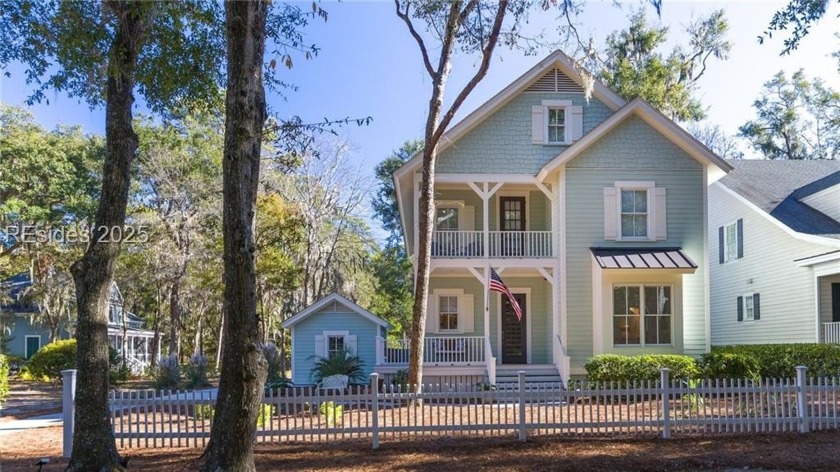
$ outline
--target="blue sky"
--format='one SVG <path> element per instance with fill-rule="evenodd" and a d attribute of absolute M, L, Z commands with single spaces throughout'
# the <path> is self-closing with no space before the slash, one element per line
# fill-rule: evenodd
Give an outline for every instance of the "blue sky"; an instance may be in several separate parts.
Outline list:
<path fill-rule="evenodd" d="M 269 102 L 283 116 L 299 115 L 306 121 L 346 117 L 373 117 L 372 124 L 364 127 L 348 126 L 338 131 L 355 146 L 356 159 L 362 167 L 370 169 L 406 140 L 422 137 L 431 83 L 422 65 L 417 47 L 403 24 L 395 15 L 392 1 L 342 2 L 325 2 L 321 5 L 330 13 L 327 23 L 316 21 L 306 30 L 307 38 L 322 49 L 314 60 L 297 59 L 292 70 L 284 71 L 284 79 L 298 85 L 299 91 L 288 93 L 286 100 L 271 95 Z M 756 38 L 767 26 L 774 12 L 783 7 L 787 2 L 725 2 L 665 2 L 660 23 L 671 27 L 670 42 L 685 42 L 681 29 L 692 17 L 725 7 L 731 27 L 729 38 L 734 44 L 730 60 L 711 62 L 708 72 L 699 82 L 698 95 L 708 107 L 709 122 L 720 124 L 730 134 L 754 115 L 751 106 L 762 86 L 777 70 L 794 71 L 803 67 L 809 77 L 821 77 L 834 88 L 840 88 L 837 60 L 829 56 L 840 48 L 840 40 L 832 35 L 840 29 L 840 5 L 830 1 L 830 10 L 790 56 L 780 56 L 783 34 L 759 46 Z M 470 112 L 540 60 L 548 51 L 536 56 L 524 57 L 521 52 L 502 49 L 496 55 L 487 76 L 461 108 L 459 118 Z M 92 109 L 58 93 L 47 93 L 50 103 L 33 106 L 36 119 L 50 129 L 60 123 L 81 126 L 89 132 L 101 133 L 105 130 L 103 109 Z M 626 26 L 628 16 L 642 4 L 634 1 L 618 8 L 611 3 L 589 0 L 580 19 L 582 33 L 593 35 L 599 45 L 610 32 Z M 12 77 L 0 79 L 0 98 L 7 103 L 22 104 L 32 89 L 25 85 L 20 68 L 12 66 Z M 477 66 L 477 57 L 460 55 L 454 63 L 448 98 L 471 76 Z M 553 12 L 533 15 L 527 29 L 532 33 L 543 31 L 551 39 L 555 33 Z M 656 19 L 652 9 L 648 18 Z M 312 3 L 301 3 L 305 9 Z"/>

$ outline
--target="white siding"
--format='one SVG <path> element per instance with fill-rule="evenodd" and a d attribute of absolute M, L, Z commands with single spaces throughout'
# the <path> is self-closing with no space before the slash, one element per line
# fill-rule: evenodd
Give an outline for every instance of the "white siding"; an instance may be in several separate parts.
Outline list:
<path fill-rule="evenodd" d="M 816 342 L 815 288 L 812 269 L 798 266 L 795 260 L 827 252 L 830 248 L 796 239 L 762 215 L 757 213 L 718 184 L 713 184 L 709 190 L 709 226 L 708 231 L 710 254 L 712 345 L 775 343 Z M 718 259 L 718 227 L 734 222 L 743 217 L 744 254 L 742 258 L 721 265 Z M 761 297 L 761 316 L 759 321 L 737 321 L 737 297 L 747 293 L 759 293 Z"/>

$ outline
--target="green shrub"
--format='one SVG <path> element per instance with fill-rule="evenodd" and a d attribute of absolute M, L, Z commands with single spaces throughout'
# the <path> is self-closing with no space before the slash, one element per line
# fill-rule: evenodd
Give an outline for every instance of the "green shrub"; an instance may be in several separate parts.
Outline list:
<path fill-rule="evenodd" d="M 757 379 L 760 375 L 760 369 L 758 360 L 752 355 L 741 353 L 713 351 L 702 356 L 698 363 L 704 377 L 710 379 Z"/>
<path fill-rule="evenodd" d="M 154 388 L 159 390 L 166 389 L 177 389 L 180 383 L 180 367 L 177 356 L 164 357 L 160 359 L 153 373 L 154 381 Z"/>
<path fill-rule="evenodd" d="M 194 417 L 196 421 L 210 420 L 212 421 L 215 411 L 214 405 L 204 404 L 202 405 L 196 405 L 194 412 Z"/>
<path fill-rule="evenodd" d="M 261 404 L 260 408 L 258 412 L 257 421 L 257 427 L 263 427 L 271 422 L 270 421 L 273 414 L 273 409 L 272 405 L 266 404 Z"/>
<path fill-rule="evenodd" d="M 342 424 L 343 406 L 334 402 L 330 401 L 321 404 L 319 408 L 319 413 L 324 416 L 327 424 L 330 427 Z"/>
<path fill-rule="evenodd" d="M 693 357 L 678 355 L 650 355 L 630 356 L 603 354 L 591 358 L 584 366 L 587 372 L 587 377 L 590 381 L 603 382 L 611 382 L 656 381 L 660 379 L 660 368 L 670 368 L 670 379 L 691 379 L 700 377 L 700 372 Z"/>
<path fill-rule="evenodd" d="M 61 370 L 74 369 L 76 365 L 76 359 L 77 345 L 75 339 L 57 341 L 46 345 L 39 350 L 29 359 L 28 366 L 30 374 L 36 379 L 46 377 L 51 379 L 60 381 L 62 377 Z"/>
<path fill-rule="evenodd" d="M 10 366 L 6 356 L 0 353 L 0 408 L 9 396 L 9 382 L 8 384 L 9 376 Z"/>
<path fill-rule="evenodd" d="M 311 376 L 317 384 L 325 378 L 334 375 L 344 374 L 348 376 L 350 382 L 357 383 L 365 381 L 364 362 L 360 357 L 354 355 L 349 351 L 341 350 L 326 358 L 319 358 L 311 371 Z"/>
<path fill-rule="evenodd" d="M 112 386 L 127 381 L 131 374 L 130 370 L 125 363 L 123 358 L 117 350 L 109 346 L 109 381 Z"/>
<path fill-rule="evenodd" d="M 713 347 L 712 353 L 731 353 L 744 355 L 752 357 L 758 362 L 760 376 L 764 378 L 792 378 L 796 376 L 795 367 L 801 365 L 808 367 L 808 377 L 831 377 L 840 375 L 840 345 L 830 344 L 802 344 L 769 344 L 718 346 Z"/>

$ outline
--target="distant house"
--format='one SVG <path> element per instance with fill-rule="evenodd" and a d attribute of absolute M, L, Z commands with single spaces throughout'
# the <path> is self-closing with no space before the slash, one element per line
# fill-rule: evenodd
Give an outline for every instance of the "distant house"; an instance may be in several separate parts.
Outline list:
<path fill-rule="evenodd" d="M 735 344 L 819 342 L 840 343 L 840 161 L 828 160 L 801 161 L 785 160 L 729 160 L 735 170 L 711 186 L 709 193 L 709 238 L 716 250 L 710 253 L 712 344 Z"/>
<path fill-rule="evenodd" d="M 424 354 L 424 382 L 499 383 L 513 382 L 521 369 L 529 380 L 561 382 L 573 375 L 583 375 L 585 362 L 596 354 L 701 354 L 710 349 L 706 221 L 709 186 L 732 168 L 683 129 L 639 98 L 628 102 L 596 80 L 591 98 L 584 94 L 584 83 L 569 56 L 556 50 L 444 133 L 439 149 L 435 182 L 435 202 Z M 401 223 L 409 256 L 417 257 L 422 156 L 416 155 L 394 173 Z M 376 370 L 385 373 L 407 368 L 409 356 L 405 346 L 388 345 L 383 338 L 377 351 Z M 498 273 L 523 311 L 520 320 L 507 297 L 490 289 L 493 270 Z M 322 332 L 343 329 L 340 317 L 332 324 L 323 323 Z M 317 343 L 312 332 L 294 343 Z"/>
<path fill-rule="evenodd" d="M 41 308 L 32 299 L 32 277 L 27 271 L 0 282 L 0 289 L 4 294 L 0 301 L 0 331 L 8 339 L 7 346 L 8 354 L 28 359 L 51 339 L 49 330 L 39 317 Z M 110 345 L 123 355 L 132 370 L 138 372 L 147 367 L 152 359 L 151 345 L 154 332 L 143 328 L 143 320 L 134 314 L 124 310 L 124 299 L 115 281 L 111 286 L 109 304 L 108 337 Z M 74 327 L 65 324 L 59 327 L 59 339 L 65 339 L 73 337 Z"/>
<path fill-rule="evenodd" d="M 318 301 L 282 323 L 280 327 L 291 330 L 292 350 L 292 383 L 299 385 L 313 384 L 312 370 L 318 359 L 327 357 L 340 351 L 348 351 L 359 357 L 364 363 L 366 376 L 373 372 L 377 364 L 378 351 L 384 344 L 390 324 L 340 295 L 334 293 Z"/>

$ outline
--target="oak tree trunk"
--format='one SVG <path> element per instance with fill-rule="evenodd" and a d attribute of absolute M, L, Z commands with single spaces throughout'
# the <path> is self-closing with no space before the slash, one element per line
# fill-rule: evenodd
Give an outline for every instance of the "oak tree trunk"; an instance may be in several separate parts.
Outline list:
<path fill-rule="evenodd" d="M 261 152 L 261 139 L 266 113 L 262 73 L 268 1 L 230 2 L 225 2 L 227 45 L 227 75 L 223 205 L 224 263 L 224 331 L 224 352 L 217 403 L 211 435 L 202 471 L 254 471 L 253 444 L 255 437 L 257 415 L 262 399 L 268 367 L 260 346 L 259 322 L 256 311 L 256 287 L 254 221 Z"/>
<path fill-rule="evenodd" d="M 181 310 L 180 295 L 181 275 L 178 275 L 173 281 L 170 292 L 170 323 L 169 356 L 175 356 L 180 362 L 180 342 L 181 320 Z"/>
<path fill-rule="evenodd" d="M 139 2 L 109 2 L 108 6 L 113 10 L 117 18 L 115 34 L 109 53 L 106 105 L 106 156 L 104 161 L 102 190 L 90 243 L 84 256 L 71 266 L 77 301 L 77 371 L 75 425 L 71 458 L 66 471 L 122 470 L 121 460 L 116 448 L 110 417 L 108 402 L 109 380 L 109 347 L 107 335 L 109 291 L 121 242 L 105 238 L 111 228 L 124 227 L 130 182 L 131 164 L 137 153 L 138 139 L 133 129 L 132 116 L 134 73 L 146 25 L 144 17 L 149 7 Z"/>

